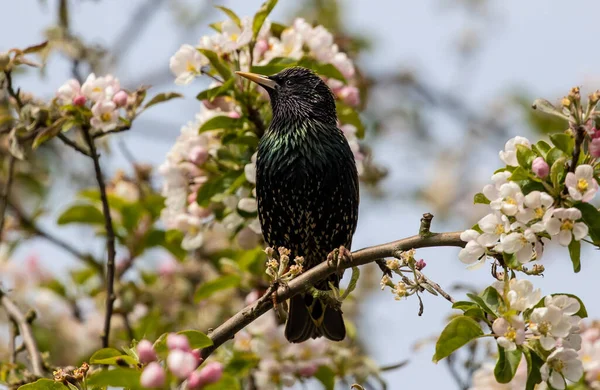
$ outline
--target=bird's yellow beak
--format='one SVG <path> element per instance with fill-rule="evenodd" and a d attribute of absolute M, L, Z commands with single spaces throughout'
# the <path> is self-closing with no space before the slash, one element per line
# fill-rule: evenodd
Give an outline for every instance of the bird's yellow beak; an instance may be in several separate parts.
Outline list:
<path fill-rule="evenodd" d="M 254 73 L 237 71 L 235 73 L 238 75 L 248 79 L 266 88 L 274 89 L 277 85 L 275 81 L 270 79 L 266 76 Z"/>

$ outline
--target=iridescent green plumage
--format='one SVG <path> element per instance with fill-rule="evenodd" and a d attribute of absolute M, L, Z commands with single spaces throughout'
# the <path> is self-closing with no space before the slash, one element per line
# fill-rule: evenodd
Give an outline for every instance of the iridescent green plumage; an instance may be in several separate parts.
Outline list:
<path fill-rule="evenodd" d="M 263 85 L 267 84 L 273 110 L 273 118 L 269 128 L 260 141 L 257 158 L 257 192 L 259 216 L 265 241 L 272 247 L 282 246 L 292 251 L 292 256 L 304 256 L 306 268 L 310 268 L 326 260 L 329 253 L 340 246 L 350 247 L 357 222 L 359 198 L 357 172 L 353 154 L 343 133 L 338 127 L 334 97 L 327 85 L 313 72 L 305 68 L 293 67 L 269 77 Z M 337 342 L 345 337 L 345 325 L 340 311 L 307 294 L 302 294 L 291 299 L 285 334 L 290 342 L 301 342 L 307 339 L 324 336 Z M 328 281 L 338 287 L 340 275 L 335 274 L 315 286 L 318 290 L 329 290 Z"/>

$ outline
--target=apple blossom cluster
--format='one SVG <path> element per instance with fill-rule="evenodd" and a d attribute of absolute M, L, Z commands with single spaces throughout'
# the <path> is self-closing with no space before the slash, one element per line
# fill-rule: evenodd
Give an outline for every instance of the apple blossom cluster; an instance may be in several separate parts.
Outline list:
<path fill-rule="evenodd" d="M 284 336 L 283 326 L 278 324 L 274 313 L 269 312 L 255 321 L 245 329 L 236 334 L 233 347 L 234 353 L 252 353 L 261 358 L 253 375 L 257 390 L 264 390 L 292 386 L 298 382 L 314 376 L 321 369 L 328 369 L 335 373 L 340 372 L 339 368 L 344 367 L 344 375 L 351 375 L 357 378 L 365 379 L 370 376 L 378 377 L 379 373 L 377 366 L 365 356 L 359 354 L 345 343 L 338 343 L 329 341 L 324 338 L 311 339 L 299 344 L 292 344 L 287 341 Z"/>
<path fill-rule="evenodd" d="M 492 184 L 486 185 L 476 202 L 489 204 L 490 212 L 478 221 L 475 228 L 464 231 L 460 238 L 468 244 L 460 251 L 459 258 L 463 263 L 474 264 L 488 256 L 492 257 L 504 253 L 515 257 L 519 265 L 541 259 L 545 240 L 557 241 L 561 246 L 569 246 L 572 240 L 579 241 L 588 236 L 589 228 L 582 220 L 582 211 L 576 207 L 577 202 L 590 202 L 598 191 L 598 184 L 593 165 L 587 164 L 578 165 L 573 172 L 567 172 L 563 182 L 569 197 L 561 198 L 562 187 L 557 185 L 557 176 L 553 176 L 554 188 L 549 176 L 550 167 L 541 155 L 534 158 L 535 153 L 530 142 L 524 137 L 515 137 L 507 142 L 504 150 L 499 153 L 501 160 L 508 166 L 491 176 Z M 524 156 L 519 162 L 518 154 L 531 158 L 531 170 L 529 174 L 522 168 Z M 522 187 L 523 179 L 527 179 L 527 188 Z M 525 177 L 515 175 L 518 170 L 520 175 L 525 171 Z M 531 182 L 537 189 L 531 190 Z"/>
<path fill-rule="evenodd" d="M 89 102 L 91 109 L 92 116 L 90 123 L 93 128 L 103 132 L 113 130 L 119 125 L 119 109 L 128 105 L 129 96 L 127 92 L 121 89 L 119 80 L 110 74 L 102 77 L 98 77 L 93 73 L 87 77 L 85 82 L 81 85 L 77 80 L 73 79 L 69 80 L 58 89 L 56 94 L 57 98 L 61 104 L 83 107 Z"/>
<path fill-rule="evenodd" d="M 167 336 L 166 342 L 168 350 L 168 355 L 166 361 L 166 367 L 172 375 L 180 381 L 186 381 L 186 388 L 191 389 L 201 389 L 208 385 L 219 381 L 223 374 L 223 367 L 221 363 L 217 362 L 210 362 L 198 369 L 203 360 L 200 356 L 200 350 L 191 350 L 189 342 L 186 336 L 172 333 Z M 159 388 L 164 387 L 167 381 L 167 373 L 162 364 L 158 362 L 158 357 L 151 342 L 147 340 L 141 340 L 137 345 L 137 353 L 140 364 L 145 364 L 140 380 L 142 387 L 149 388 Z"/>
<path fill-rule="evenodd" d="M 166 197 L 162 218 L 168 228 L 180 231 L 184 234 L 182 249 L 192 250 L 204 247 L 209 242 L 218 248 L 228 243 L 231 236 L 235 236 L 237 244 L 244 249 L 254 248 L 259 242 L 261 230 L 256 214 L 257 204 L 255 192 L 256 160 L 256 142 L 243 149 L 224 141 L 226 133 L 233 129 L 214 129 L 199 132 L 199 128 L 212 119 L 220 116 L 239 120 L 243 114 L 243 107 L 233 94 L 204 99 L 199 113 L 194 120 L 182 127 L 180 135 L 161 166 L 160 172 L 164 179 L 162 194 Z M 313 27 L 302 19 L 296 19 L 291 27 L 282 31 L 279 37 L 272 33 L 271 24 L 267 19 L 257 36 L 253 51 L 250 56 L 250 42 L 252 38 L 251 22 L 249 18 L 242 18 L 239 26 L 233 19 L 220 24 L 220 32 L 212 36 L 203 36 L 196 47 L 185 45 L 170 59 L 170 67 L 175 76 L 177 84 L 189 84 L 195 77 L 207 72 L 211 63 L 201 50 L 209 50 L 229 62 L 227 66 L 239 65 L 239 69 L 249 69 L 249 60 L 254 65 L 264 65 L 284 57 L 295 60 L 308 56 L 322 63 L 333 65 L 346 80 L 342 82 L 331 77 L 326 79 L 339 100 L 352 107 L 357 107 L 360 103 L 353 62 L 338 47 L 333 41 L 333 36 L 322 26 Z M 219 178 L 229 174 L 221 170 L 236 169 L 219 164 L 224 153 L 236 155 L 242 163 L 244 182 L 235 180 L 236 185 L 228 190 L 210 190 L 216 185 L 223 185 Z M 357 127 L 350 123 L 340 123 L 340 128 L 347 138 L 355 156 L 359 173 L 363 171 L 363 157 L 358 142 Z M 264 107 L 267 98 L 264 94 L 259 98 Z M 241 84 L 236 79 L 232 88 L 241 88 Z M 219 88 L 222 83 L 214 82 L 211 89 Z M 199 199 L 198 194 L 206 195 L 210 199 Z M 215 172 L 213 165 L 217 165 L 221 172 Z M 246 138 L 257 138 L 253 133 Z"/>

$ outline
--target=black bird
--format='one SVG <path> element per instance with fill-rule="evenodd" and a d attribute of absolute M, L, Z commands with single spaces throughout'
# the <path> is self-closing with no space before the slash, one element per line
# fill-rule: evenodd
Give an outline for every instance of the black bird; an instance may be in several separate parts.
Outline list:
<path fill-rule="evenodd" d="M 296 256 L 304 256 L 306 270 L 326 260 L 329 253 L 341 246 L 349 249 L 357 225 L 359 198 L 358 175 L 352 151 L 342 131 L 338 128 L 335 100 L 332 92 L 319 76 L 310 70 L 302 67 L 292 67 L 270 76 L 241 72 L 237 74 L 257 83 L 266 89 L 270 97 L 273 117 L 269 127 L 260 140 L 258 149 L 256 182 L 259 217 L 265 242 L 273 248 L 284 247 L 291 251 L 291 260 Z M 338 341 L 345 339 L 346 331 L 341 310 L 332 307 L 308 294 L 301 294 L 291 298 L 284 336 L 291 342 L 296 343 L 323 336 L 331 340 Z M 338 287 L 341 275 L 336 273 L 314 286 L 319 290 L 330 290 L 328 281 Z"/>

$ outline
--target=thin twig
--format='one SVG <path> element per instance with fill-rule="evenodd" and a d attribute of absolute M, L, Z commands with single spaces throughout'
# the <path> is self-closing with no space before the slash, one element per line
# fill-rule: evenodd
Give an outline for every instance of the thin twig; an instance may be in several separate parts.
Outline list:
<path fill-rule="evenodd" d="M 16 339 L 19 335 L 19 329 L 18 325 L 14 319 L 11 319 L 11 333 L 9 343 L 9 351 L 11 352 L 10 361 L 11 364 L 15 364 L 17 359 L 18 350 L 17 349 L 16 343 Z"/>
<path fill-rule="evenodd" d="M 351 261 L 343 262 L 340 266 L 344 268 L 350 268 L 373 262 L 382 258 L 394 256 L 398 251 L 404 251 L 417 248 L 446 246 L 463 247 L 466 243 L 460 239 L 461 232 L 431 234 L 428 238 L 417 235 L 389 243 L 362 249 L 353 253 Z M 227 341 L 233 338 L 235 334 L 272 308 L 272 301 L 265 293 L 266 298 L 257 301 L 241 310 L 218 327 L 212 331 L 209 335 L 213 342 L 212 346 L 205 348 L 200 353 L 205 360 L 214 350 Z M 288 283 L 287 287 L 280 287 L 274 293 L 276 302 L 282 302 L 296 295 L 305 291 L 319 281 L 323 280 L 338 269 L 336 265 L 324 262 L 302 274 Z"/>
<path fill-rule="evenodd" d="M 132 127 L 128 125 L 126 126 L 121 126 L 114 129 L 103 132 L 101 132 L 94 134 L 92 138 L 95 140 L 103 137 L 107 135 L 115 133 L 120 133 L 128 130 Z"/>
<path fill-rule="evenodd" d="M 581 125 L 574 129 L 575 136 L 575 140 L 573 152 L 573 158 L 568 170 L 568 172 L 574 172 L 580 157 L 581 149 L 582 144 L 585 138 L 585 128 Z"/>
<path fill-rule="evenodd" d="M 0 196 L 0 243 L 2 240 L 2 235 L 4 226 L 5 218 L 6 211 L 11 188 L 14 175 L 14 170 L 16 159 L 11 153 L 8 158 L 8 169 L 6 182 L 2 190 L 2 194 Z"/>
<path fill-rule="evenodd" d="M 12 75 L 11 71 L 4 71 L 6 82 L 6 87 L 9 94 L 9 95 L 15 99 L 19 113 L 20 115 L 20 112 L 23 107 L 24 106 L 20 97 L 20 91 L 18 88 L 15 92 L 12 81 Z"/>
<path fill-rule="evenodd" d="M 134 330 L 133 329 L 129 320 L 128 314 L 126 313 L 121 313 L 121 316 L 130 341 L 132 341 L 136 339 Z"/>
<path fill-rule="evenodd" d="M 104 325 L 104 330 L 102 336 L 102 344 L 104 348 L 108 347 L 109 341 L 111 320 L 113 311 L 113 305 L 116 298 L 114 291 L 115 267 L 115 258 L 116 254 L 115 245 L 115 234 L 113 226 L 112 219 L 103 176 L 99 161 L 99 157 L 89 128 L 84 126 L 81 130 L 88 145 L 94 164 L 95 174 L 100 193 L 105 222 L 107 254 L 107 263 L 106 282 L 107 286 L 106 309 Z"/>
<path fill-rule="evenodd" d="M 39 227 L 32 219 L 28 217 L 20 207 L 13 201 L 9 200 L 8 205 L 18 220 L 22 227 L 30 231 L 37 236 L 43 238 L 79 259 L 98 271 L 102 274 L 103 272 L 103 266 L 99 262 L 95 260 L 91 254 L 81 252 L 66 242 Z"/>
<path fill-rule="evenodd" d="M 20 334 L 21 334 L 23 341 L 29 355 L 32 366 L 33 374 L 39 377 L 44 375 L 43 363 L 41 355 L 38 349 L 36 341 L 29 323 L 26 317 L 12 301 L 8 298 L 4 292 L 0 290 L 0 301 L 10 319 L 18 324 Z"/>
<path fill-rule="evenodd" d="M 428 278 L 422 273 L 419 271 L 415 270 L 420 280 L 420 282 L 424 282 L 431 286 L 431 287 L 443 297 L 447 300 L 452 303 L 455 303 L 455 300 L 439 286 L 439 285 Z"/>
<path fill-rule="evenodd" d="M 75 142 L 70 139 L 65 135 L 61 133 L 60 132 L 57 136 L 63 143 L 72 148 L 76 151 L 88 157 L 91 157 L 90 152 L 86 150 L 81 147 Z"/>

